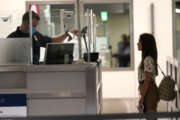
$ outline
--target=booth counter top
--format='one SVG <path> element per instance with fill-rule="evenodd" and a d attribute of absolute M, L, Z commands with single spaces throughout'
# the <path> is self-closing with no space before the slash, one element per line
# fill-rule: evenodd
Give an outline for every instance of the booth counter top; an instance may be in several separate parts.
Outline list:
<path fill-rule="evenodd" d="M 18 64 L 14 65 L 13 64 L 9 65 L 0 65 L 0 72 L 8 72 L 8 71 L 10 72 L 15 71 L 30 72 L 37 71 L 35 72 L 40 71 L 38 72 L 42 71 L 40 72 L 45 71 L 50 71 L 48 72 L 53 71 L 51 72 L 56 71 L 83 71 L 88 67 L 96 67 L 97 65 L 97 63 L 86 63 L 82 64 L 66 64 L 50 65 L 26 65 L 20 64 L 16 65 Z"/>

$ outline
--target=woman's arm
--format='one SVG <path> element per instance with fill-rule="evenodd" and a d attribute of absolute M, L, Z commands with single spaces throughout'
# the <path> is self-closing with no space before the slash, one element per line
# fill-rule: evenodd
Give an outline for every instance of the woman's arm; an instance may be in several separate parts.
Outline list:
<path fill-rule="evenodd" d="M 143 104 L 144 98 L 144 97 L 146 94 L 148 90 L 150 84 L 152 80 L 152 73 L 150 72 L 145 72 L 145 79 L 143 84 L 141 88 L 140 89 L 141 97 L 139 101 L 139 104 Z"/>

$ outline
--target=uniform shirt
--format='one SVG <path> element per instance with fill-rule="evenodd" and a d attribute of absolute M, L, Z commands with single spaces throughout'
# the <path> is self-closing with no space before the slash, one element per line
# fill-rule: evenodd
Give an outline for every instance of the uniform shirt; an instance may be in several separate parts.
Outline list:
<path fill-rule="evenodd" d="M 145 72 L 151 72 L 152 74 L 152 79 L 155 80 L 155 78 L 157 75 L 156 76 L 155 64 L 154 60 L 151 56 L 147 56 L 144 60 L 144 70 L 141 69 L 141 64 L 139 65 L 138 70 L 138 81 L 141 82 L 145 80 Z"/>
<path fill-rule="evenodd" d="M 53 39 L 49 37 L 41 34 L 42 33 L 37 32 L 33 34 L 33 64 L 39 64 L 40 52 L 40 47 L 46 47 L 46 44 L 51 42 L 52 40 Z M 20 27 L 17 27 L 17 30 L 8 35 L 7 39 L 8 38 L 18 38 L 29 37 L 29 34 L 27 33 L 25 33 L 19 30 Z"/>

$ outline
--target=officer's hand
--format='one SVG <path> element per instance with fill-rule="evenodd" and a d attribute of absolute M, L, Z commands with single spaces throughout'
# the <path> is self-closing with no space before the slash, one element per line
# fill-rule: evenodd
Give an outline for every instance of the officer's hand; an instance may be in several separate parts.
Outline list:
<path fill-rule="evenodd" d="M 72 39 L 71 35 L 68 36 L 68 41 L 71 41 Z"/>

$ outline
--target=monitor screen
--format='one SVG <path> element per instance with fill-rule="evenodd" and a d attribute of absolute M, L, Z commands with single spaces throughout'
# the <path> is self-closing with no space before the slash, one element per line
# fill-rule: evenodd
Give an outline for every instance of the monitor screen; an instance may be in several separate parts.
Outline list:
<path fill-rule="evenodd" d="M 72 43 L 48 43 L 46 48 L 45 57 L 45 64 L 71 64 L 73 61 L 73 54 L 74 44 Z"/>

